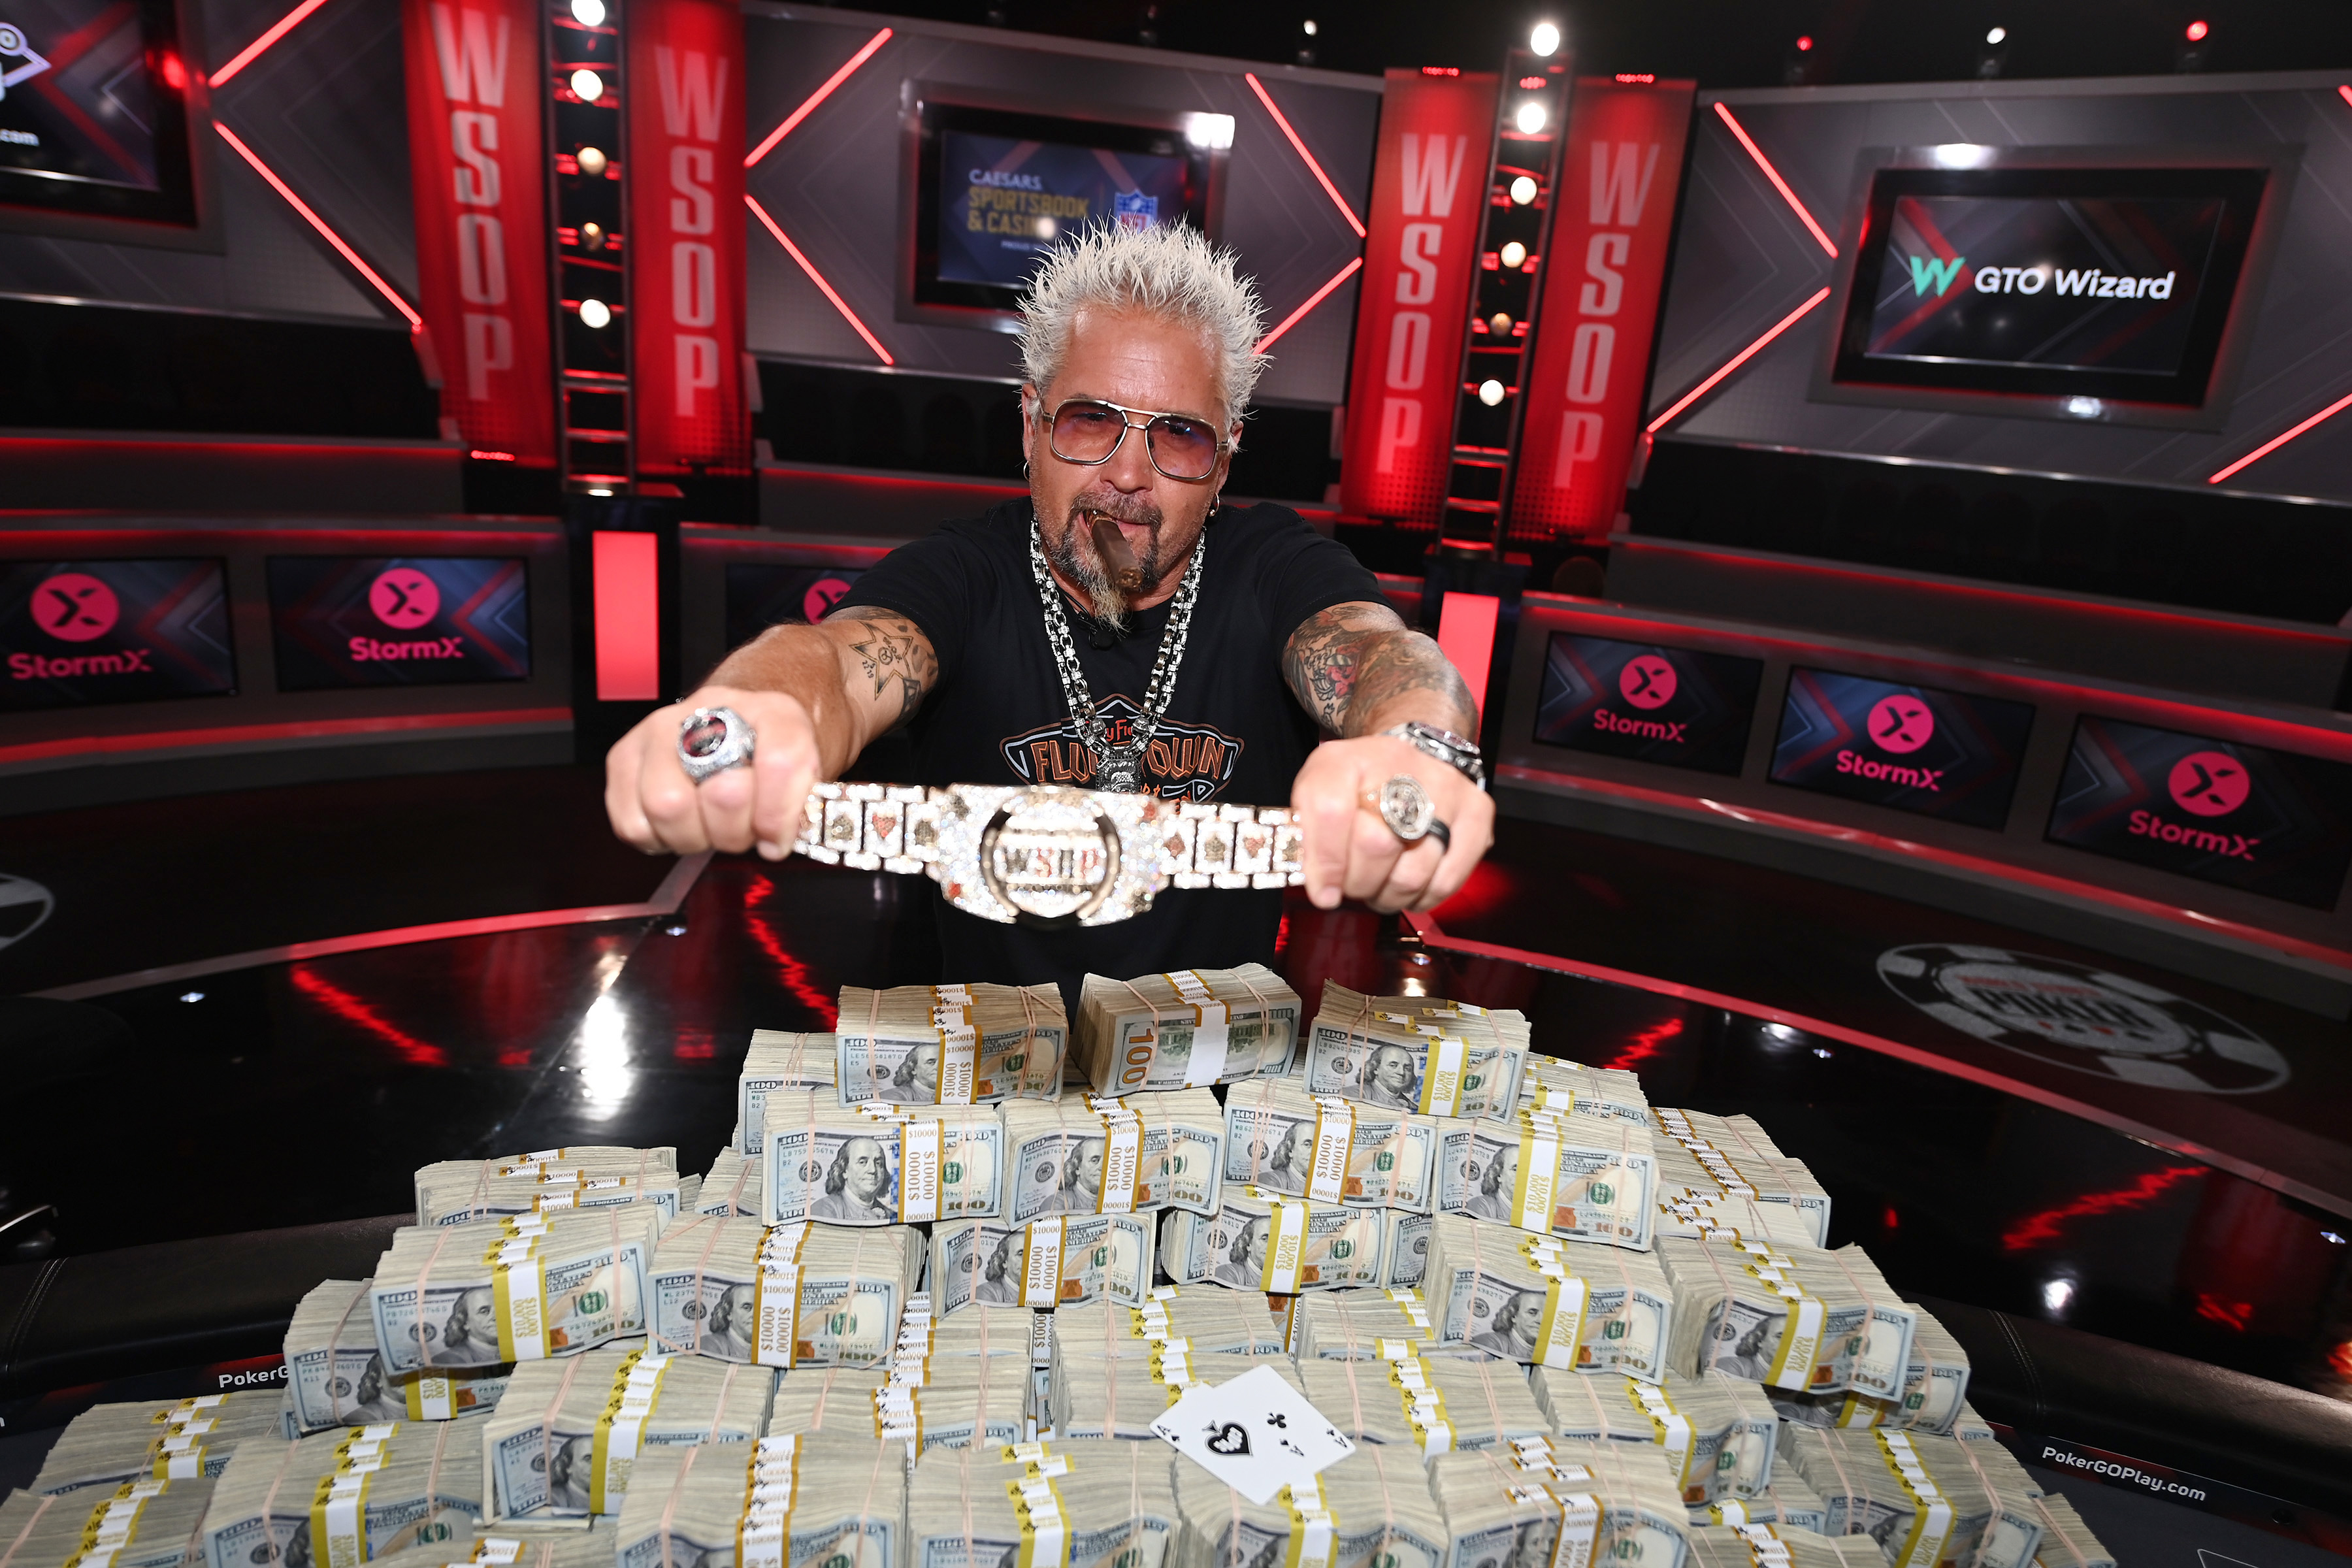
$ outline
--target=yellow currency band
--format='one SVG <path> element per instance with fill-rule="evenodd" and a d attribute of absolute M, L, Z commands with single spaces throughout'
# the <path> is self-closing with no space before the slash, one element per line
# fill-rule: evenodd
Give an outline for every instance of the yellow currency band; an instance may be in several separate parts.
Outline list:
<path fill-rule="evenodd" d="M 1892 1568 L 1936 1568 L 1954 1522 L 1955 1510 L 1919 1459 L 1906 1434 L 1879 1430 L 1874 1435 L 1885 1464 L 1898 1484 L 1915 1503 L 1915 1519 L 1902 1548 L 1889 1558 Z"/>
<path fill-rule="evenodd" d="M 1423 1114 L 1459 1115 L 1467 1047 L 1462 1038 L 1440 1034 L 1427 1039 L 1427 1064 L 1419 1110 Z"/>
<path fill-rule="evenodd" d="M 492 1268 L 494 1314 L 501 1362 L 546 1358 L 548 1353 L 545 1312 L 545 1265 L 538 1254 L 538 1236 L 520 1237 L 488 1251 L 484 1259 Z"/>
<path fill-rule="evenodd" d="M 1052 1479 L 1045 1476 L 1027 1476 L 1005 1485 L 1014 1506 L 1021 1531 L 1015 1568 L 1070 1568 L 1070 1532 L 1067 1514 Z"/>
<path fill-rule="evenodd" d="M 1568 1269 L 1564 1264 L 1530 1247 L 1526 1249 L 1530 1264 L 1546 1278 L 1545 1299 L 1535 1333 L 1536 1364 L 1574 1370 L 1587 1356 L 1584 1340 L 1591 1293 L 1589 1282 Z"/>
<path fill-rule="evenodd" d="M 1336 1559 L 1337 1521 L 1317 1477 L 1310 1477 L 1302 1483 L 1282 1489 L 1281 1496 L 1291 1515 L 1292 1521 L 1284 1568 L 1332 1568 Z"/>
<path fill-rule="evenodd" d="M 1552 1231 L 1555 1196 L 1560 1159 L 1560 1144 L 1557 1129 L 1543 1120 L 1524 1121 L 1519 1135 L 1518 1172 L 1513 1197 L 1513 1223 L 1517 1226 L 1541 1235 Z"/>
<path fill-rule="evenodd" d="M 797 1358 L 796 1325 L 800 1291 L 800 1255 L 805 1245 L 809 1227 L 805 1223 L 769 1227 L 763 1231 L 755 1261 L 757 1272 L 753 1295 L 754 1359 L 755 1364 L 790 1368 Z M 782 1258 L 772 1256 L 782 1243 Z"/>
<path fill-rule="evenodd" d="M 352 1568 L 371 1557 L 365 1526 L 366 1493 L 374 1474 L 373 1467 L 357 1474 L 341 1470 L 320 1478 L 315 1487 L 310 1513 L 312 1549 L 318 1568 Z"/>
<path fill-rule="evenodd" d="M 615 1371 L 607 1404 L 595 1421 L 592 1443 L 590 1512 L 601 1514 L 618 1510 L 607 1506 L 614 1493 L 626 1492 L 625 1473 L 639 1451 L 644 1423 L 654 1408 L 670 1359 L 667 1356 L 648 1358 L 642 1348 L 628 1352 Z M 650 1366 L 650 1378 L 638 1376 L 641 1366 Z"/>
<path fill-rule="evenodd" d="M 1260 1288 L 1270 1294 L 1296 1294 L 1299 1289 L 1311 1205 L 1304 1201 L 1268 1194 L 1271 1201 L 1271 1233 Z"/>
<path fill-rule="evenodd" d="M 1689 1474 L 1696 1446 L 1694 1430 L 1688 1416 L 1676 1409 L 1664 1388 L 1628 1376 L 1624 1381 L 1628 1395 L 1649 1418 L 1686 1505 L 1704 1501 L 1705 1482 L 1694 1489 Z"/>

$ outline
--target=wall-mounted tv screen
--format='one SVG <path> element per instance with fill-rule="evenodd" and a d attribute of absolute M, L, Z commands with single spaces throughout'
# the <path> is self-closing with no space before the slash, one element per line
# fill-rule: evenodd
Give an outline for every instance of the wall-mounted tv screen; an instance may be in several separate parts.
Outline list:
<path fill-rule="evenodd" d="M 367 686 L 446 684 L 527 679 L 531 672 L 528 563 L 521 559 L 499 557 L 358 557 L 271 556 L 267 563 L 278 690 L 304 690 Z"/>
<path fill-rule="evenodd" d="M 2000 829 L 2005 823 L 2034 711 L 2029 704 L 1818 669 L 1792 669 L 1769 775 L 1775 783 L 1981 827 Z"/>
<path fill-rule="evenodd" d="M 1139 228 L 1183 222 L 1209 234 L 1213 166 L 1232 140 L 1231 117 L 1206 114 L 1183 117 L 1181 127 L 1131 124 L 926 100 L 919 105 L 911 294 L 916 305 L 1010 312 L 1043 252 L 1062 236 L 1105 224 Z"/>
<path fill-rule="evenodd" d="M 1764 666 L 1761 659 L 1559 632 L 1549 639 L 1534 738 L 1544 744 L 1727 775 L 1740 772 Z"/>
<path fill-rule="evenodd" d="M 1875 174 L 1832 376 L 1838 383 L 2106 400 L 2195 409 L 2203 405 L 2269 172 L 2262 167 L 2105 169 L 1882 169 Z"/>
<path fill-rule="evenodd" d="M 183 56 L 174 0 L 13 0 L 0 14 L 0 204 L 56 213 L 125 218 L 194 227 L 197 221 L 191 163 L 186 97 L 193 68 Z"/>

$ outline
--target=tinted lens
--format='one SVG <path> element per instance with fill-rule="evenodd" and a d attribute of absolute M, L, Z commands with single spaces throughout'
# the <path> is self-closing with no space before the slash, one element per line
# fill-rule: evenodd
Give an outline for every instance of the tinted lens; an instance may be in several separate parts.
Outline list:
<path fill-rule="evenodd" d="M 1217 456 L 1217 437 L 1213 427 L 1202 421 L 1173 416 L 1160 416 L 1151 421 L 1147 430 L 1155 464 L 1171 479 L 1195 479 L 1206 477 L 1213 468 Z"/>
<path fill-rule="evenodd" d="M 1065 460 L 1093 464 L 1106 459 L 1116 448 L 1126 427 L 1124 416 L 1115 408 L 1101 403 L 1074 401 L 1061 405 L 1054 416 L 1050 437 L 1055 452 Z"/>

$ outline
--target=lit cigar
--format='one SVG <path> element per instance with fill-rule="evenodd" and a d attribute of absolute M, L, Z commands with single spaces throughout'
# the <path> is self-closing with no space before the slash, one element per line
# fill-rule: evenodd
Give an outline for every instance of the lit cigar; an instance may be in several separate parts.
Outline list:
<path fill-rule="evenodd" d="M 1104 513 L 1088 513 L 1093 541 L 1113 584 L 1123 595 L 1132 595 L 1140 593 L 1146 585 L 1142 570 L 1116 521 Z"/>

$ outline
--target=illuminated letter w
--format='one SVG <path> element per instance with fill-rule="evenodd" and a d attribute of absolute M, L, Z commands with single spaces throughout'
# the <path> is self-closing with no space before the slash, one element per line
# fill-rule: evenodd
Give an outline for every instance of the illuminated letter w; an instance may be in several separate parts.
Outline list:
<path fill-rule="evenodd" d="M 677 51 L 667 46 L 656 46 L 656 52 L 659 90 L 666 131 L 674 138 L 687 138 L 691 120 L 693 140 L 714 143 L 719 138 L 719 108 L 727 88 L 729 59 L 695 50 Z"/>
<path fill-rule="evenodd" d="M 1931 280 L 1939 298 L 1957 278 L 1965 259 L 1962 256 L 1944 260 L 1938 260 L 1915 256 L 1908 258 L 1915 287 L 1915 294 L 1926 294 Z"/>
<path fill-rule="evenodd" d="M 1448 217 L 1461 174 L 1469 138 L 1405 132 L 1402 136 L 1403 212 L 1406 216 Z M 1447 147 L 1450 141 L 1452 148 L 1449 161 Z"/>
<path fill-rule="evenodd" d="M 478 102 L 491 108 L 502 108 L 509 40 L 509 18 L 498 16 L 493 47 L 488 16 L 481 10 L 461 7 L 454 23 L 448 6 L 437 3 L 430 6 L 432 28 L 445 91 L 452 102 Z"/>

